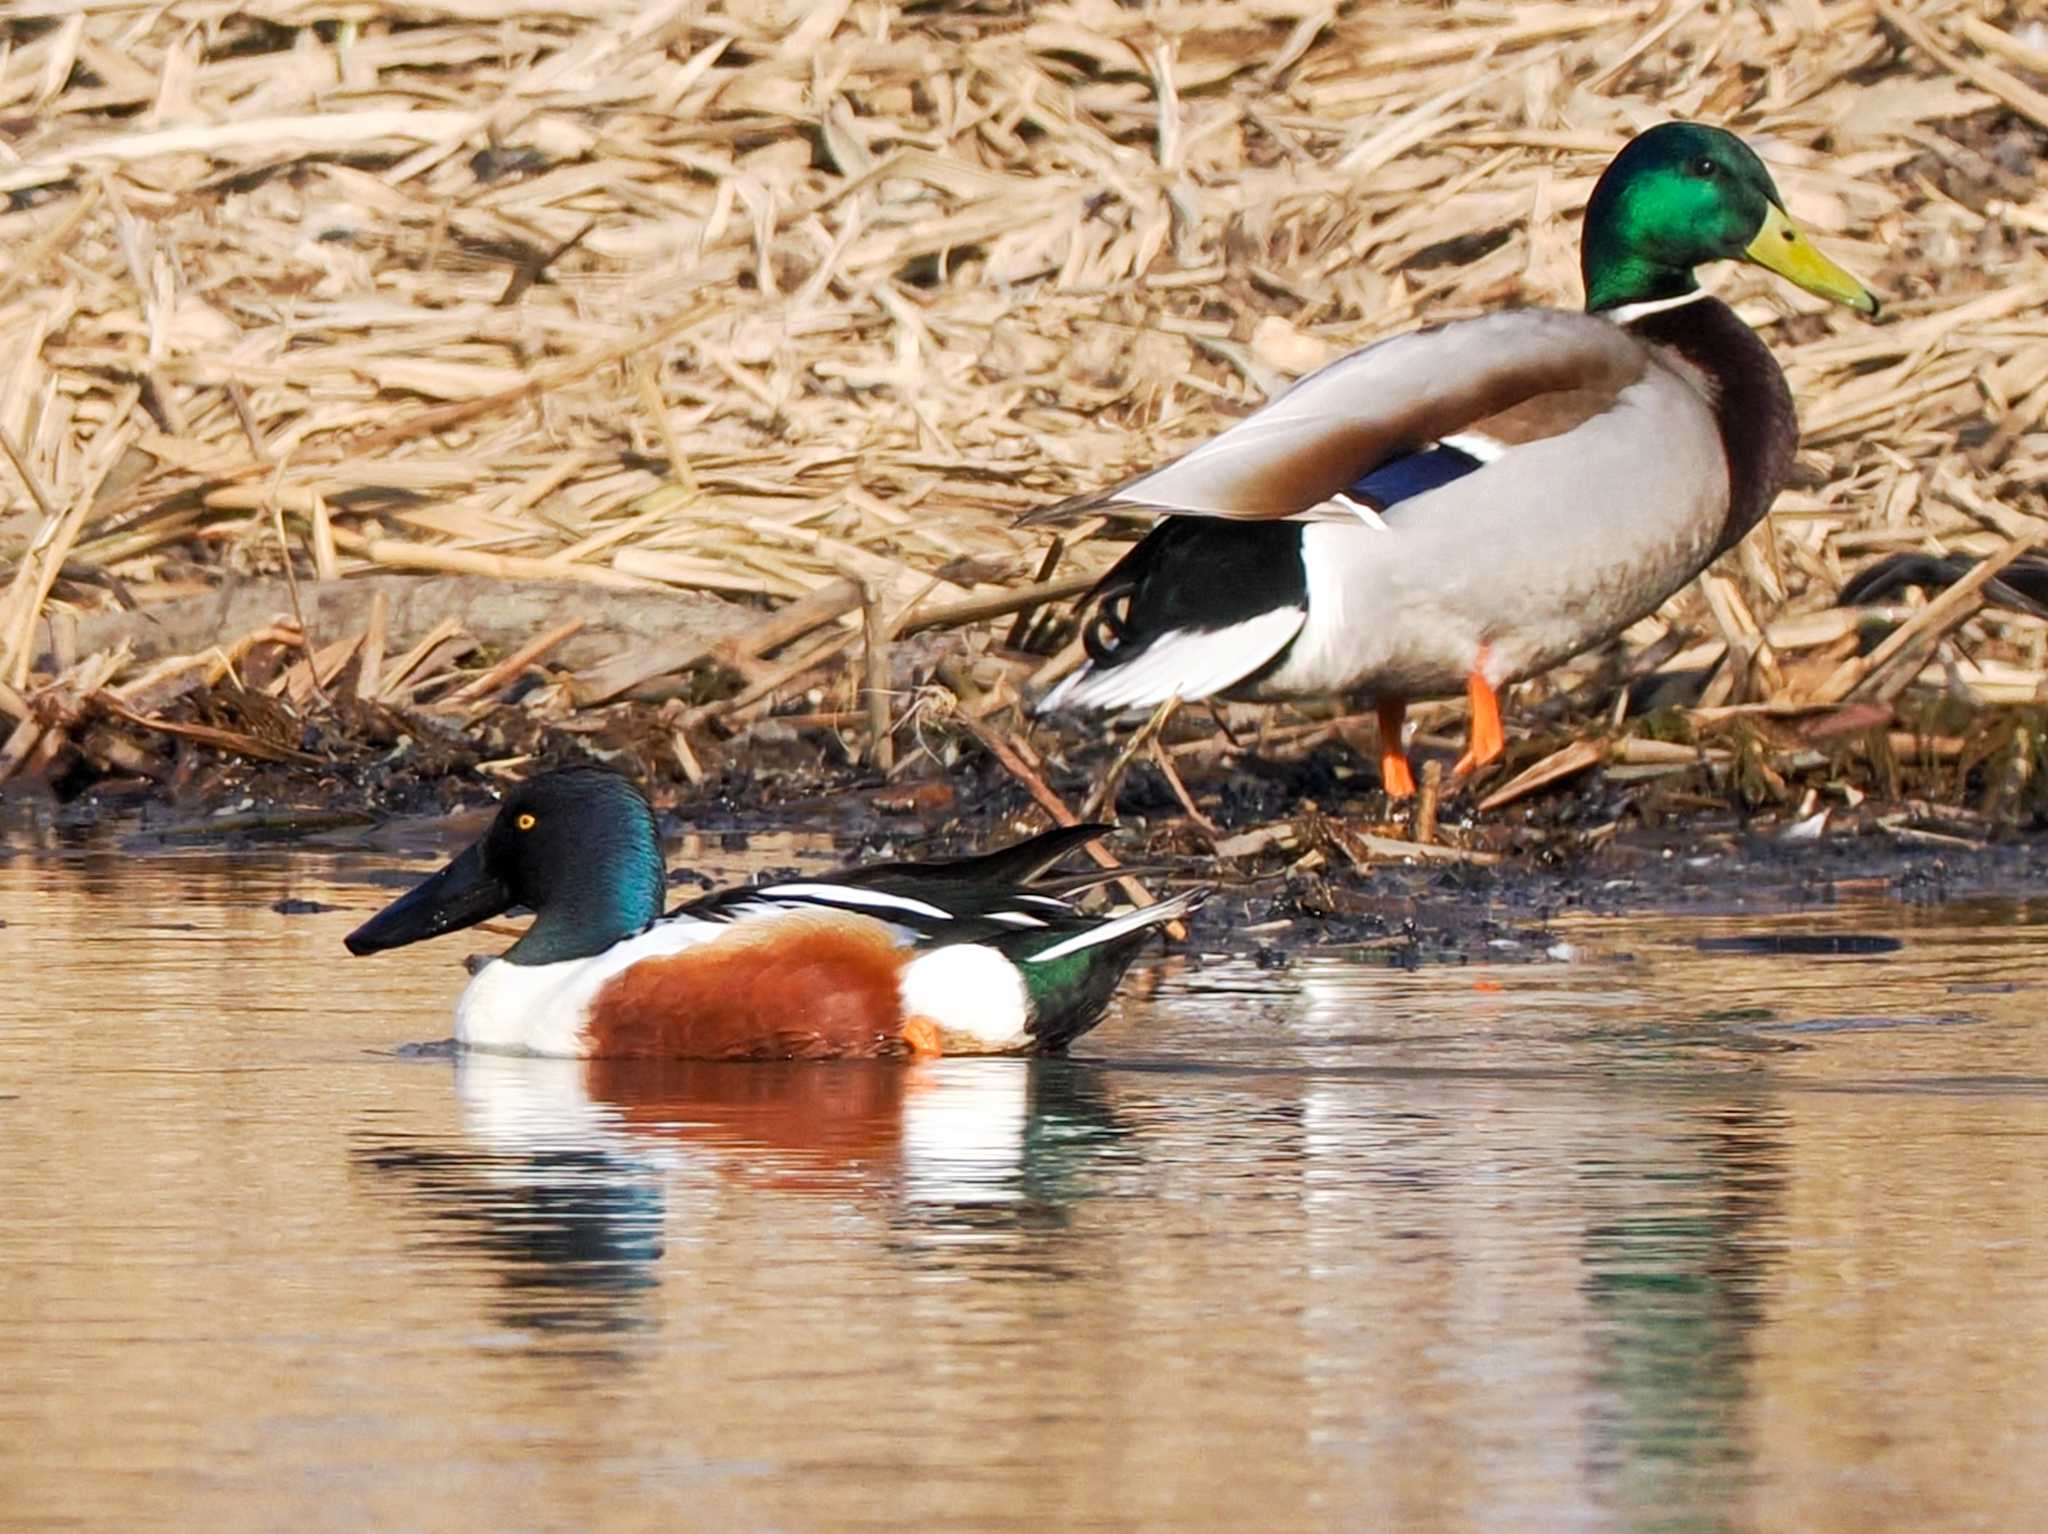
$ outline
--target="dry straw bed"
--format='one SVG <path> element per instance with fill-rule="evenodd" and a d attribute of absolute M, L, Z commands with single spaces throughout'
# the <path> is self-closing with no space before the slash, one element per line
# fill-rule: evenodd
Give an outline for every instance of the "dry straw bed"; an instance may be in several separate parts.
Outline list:
<path fill-rule="evenodd" d="M 1577 302 L 1577 218 L 1599 168 L 1629 133 L 1676 115 L 1734 126 L 1769 159 L 1796 216 L 1892 301 L 1874 328 L 1744 269 L 1713 277 L 1776 348 L 1802 405 L 1805 472 L 1769 526 L 1609 655 L 1520 690 L 1517 714 L 1549 722 L 1605 716 L 1629 672 L 1710 673 L 1681 743 L 1578 730 L 1517 749 L 1518 781 L 1485 784 L 1497 806 L 1579 771 L 1694 772 L 1796 804 L 1799 764 L 1842 755 L 1783 721 L 1815 714 L 1878 757 L 1977 762 L 1971 738 L 1888 737 L 1892 700 L 1918 682 L 1999 706 L 2038 698 L 2048 623 L 2010 604 L 1988 565 L 1936 600 L 1859 618 L 1832 607 L 1848 574 L 1900 551 L 2013 559 L 2047 529 L 2048 27 L 2016 5 L 1854 0 L 1392 5 L 1275 0 L 1030 5 L 524 0 L 12 0 L 0 20 L 0 773 L 171 772 L 173 745 L 295 759 L 307 715 L 353 707 L 402 740 L 432 712 L 451 730 L 504 707 L 575 730 L 660 677 L 721 667 L 730 697 L 682 699 L 660 717 L 678 770 L 697 777 L 707 740 L 792 707 L 886 761 L 943 715 L 1048 790 L 1013 706 L 1048 641 L 1018 610 L 1071 592 L 1118 547 L 1084 526 L 1052 558 L 1015 515 L 1159 460 L 1210 433 L 1306 368 L 1386 331 L 1508 304 Z M 455 620 L 400 635 L 378 601 L 334 633 L 305 622 L 296 586 L 379 569 L 570 583 L 557 624 L 489 647 Z M 575 586 L 731 598 L 758 609 L 736 635 L 569 666 Z M 82 649 L 78 620 L 278 573 L 295 583 L 272 624 L 154 655 L 150 630 Z M 1129 744 L 1204 818 L 1179 774 L 1240 748 L 1186 715 Z M 1321 749 L 1353 725 L 1265 715 L 1266 751 Z M 935 626 L 951 633 L 930 687 L 935 653 L 888 668 L 892 641 Z M 1869 622 L 1906 626 L 1867 654 Z"/>

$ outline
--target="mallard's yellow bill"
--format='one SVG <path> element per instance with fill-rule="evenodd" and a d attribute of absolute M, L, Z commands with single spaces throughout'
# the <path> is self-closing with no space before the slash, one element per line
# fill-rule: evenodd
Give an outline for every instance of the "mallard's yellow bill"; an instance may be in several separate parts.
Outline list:
<path fill-rule="evenodd" d="M 1818 250 L 1778 207 L 1770 204 L 1763 227 L 1744 252 L 1749 260 L 1778 274 L 1806 290 L 1874 317 L 1880 308 L 1879 300 L 1858 280 Z"/>

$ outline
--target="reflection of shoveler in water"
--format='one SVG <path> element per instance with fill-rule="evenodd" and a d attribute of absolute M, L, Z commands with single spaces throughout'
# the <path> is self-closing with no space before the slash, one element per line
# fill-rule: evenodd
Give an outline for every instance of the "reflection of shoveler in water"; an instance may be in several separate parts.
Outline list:
<path fill-rule="evenodd" d="M 1023 1199 L 1057 1203 L 1090 1185 L 1087 1170 L 1120 1133 L 1105 1080 L 1085 1064 L 1058 1060 L 939 1060 L 920 1070 L 895 1069 L 888 1061 L 717 1061 L 628 1059 L 553 1060 L 468 1050 L 455 1060 L 455 1086 L 468 1152 L 432 1142 L 483 1178 L 530 1186 L 619 1174 L 660 1176 L 672 1189 L 722 1183 L 787 1193 L 841 1195 L 857 1189 L 886 1190 L 910 1204 L 1001 1204 Z"/>
<path fill-rule="evenodd" d="M 878 864 L 814 879 L 776 881 L 713 893 L 663 916 L 665 871 L 653 812 L 627 780 L 597 768 L 574 768 L 537 777 L 510 794 L 484 838 L 348 936 L 349 951 L 362 955 L 455 931 L 524 904 L 537 918 L 516 944 L 474 978 L 456 1006 L 456 1041 L 467 1047 L 561 1056 L 748 1059 L 1058 1051 L 1099 1021 L 1124 971 L 1150 930 L 1193 909 L 1201 890 L 1108 919 L 1086 916 L 1057 896 L 1027 888 L 1061 857 L 1105 830 L 1097 825 L 1055 830 L 985 856 L 949 862 Z"/>

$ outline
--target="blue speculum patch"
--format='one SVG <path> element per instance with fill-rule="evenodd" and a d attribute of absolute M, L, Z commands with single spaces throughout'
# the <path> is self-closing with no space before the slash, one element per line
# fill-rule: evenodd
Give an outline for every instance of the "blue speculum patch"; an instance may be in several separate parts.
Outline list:
<path fill-rule="evenodd" d="M 1449 484 L 1483 466 L 1481 460 L 1460 448 L 1441 443 L 1381 463 L 1356 482 L 1346 493 L 1381 510 Z"/>

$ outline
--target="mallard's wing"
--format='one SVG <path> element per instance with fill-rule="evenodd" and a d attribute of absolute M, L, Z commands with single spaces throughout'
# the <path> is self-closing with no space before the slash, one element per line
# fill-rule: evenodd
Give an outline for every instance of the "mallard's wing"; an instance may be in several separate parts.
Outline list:
<path fill-rule="evenodd" d="M 1377 518 L 1377 513 L 1513 456 L 1513 448 L 1560 435 L 1605 412 L 1655 365 L 1648 347 L 1599 316 L 1533 308 L 1495 314 L 1400 335 L 1346 356 L 1303 378 L 1283 395 L 1178 459 L 1107 492 L 1074 498 L 1026 520 L 1104 511 L 1209 516 L 1243 520 Z"/>
<path fill-rule="evenodd" d="M 1101 507 L 1164 513 L 1163 520 L 1106 573 L 1086 601 L 1087 662 L 1039 699 L 1038 711 L 1151 707 L 1170 695 L 1193 700 L 1257 686 L 1270 696 L 1320 695 L 1374 685 L 1392 675 L 1395 694 L 1454 687 L 1486 645 L 1506 675 L 1528 675 L 1647 612 L 1710 559 L 1730 517 L 1732 470 L 1710 379 L 1680 355 L 1593 316 L 1522 310 L 1395 339 L 1334 364 L 1220 437 L 1102 499 Z M 1359 426 L 1384 381 L 1409 387 L 1406 413 L 1383 407 Z"/>

